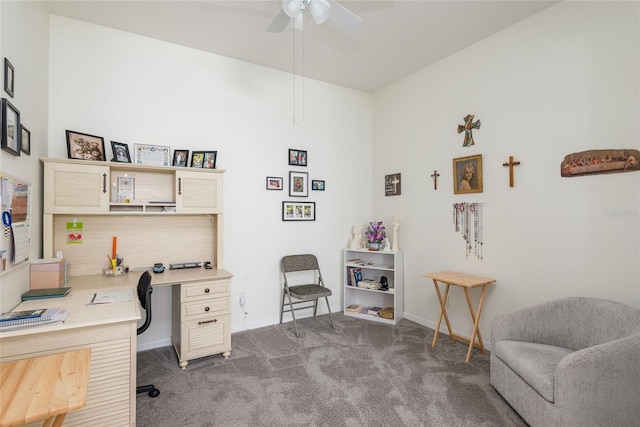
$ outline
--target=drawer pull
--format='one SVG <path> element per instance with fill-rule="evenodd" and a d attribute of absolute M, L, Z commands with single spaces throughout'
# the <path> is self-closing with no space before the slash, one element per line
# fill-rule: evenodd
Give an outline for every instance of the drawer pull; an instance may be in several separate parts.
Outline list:
<path fill-rule="evenodd" d="M 207 305 L 204 309 L 206 313 L 207 312 L 211 310 L 210 309 Z"/>
<path fill-rule="evenodd" d="M 210 293 L 210 289 L 209 288 L 205 288 L 204 292 L 206 293 Z"/>
<path fill-rule="evenodd" d="M 216 323 L 217 321 L 217 319 L 211 319 L 213 320 L 201 321 L 197 323 L 200 325 L 211 323 Z"/>

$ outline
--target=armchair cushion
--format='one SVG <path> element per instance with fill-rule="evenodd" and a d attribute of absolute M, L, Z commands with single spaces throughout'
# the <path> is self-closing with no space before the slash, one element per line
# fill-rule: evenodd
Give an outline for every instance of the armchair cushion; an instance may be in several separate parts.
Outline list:
<path fill-rule="evenodd" d="M 493 350 L 499 358 L 511 368 L 516 373 L 530 386 L 549 402 L 554 402 L 554 379 L 558 363 L 566 356 L 574 351 L 566 348 L 542 344 L 532 343 L 517 341 L 499 341 Z"/>

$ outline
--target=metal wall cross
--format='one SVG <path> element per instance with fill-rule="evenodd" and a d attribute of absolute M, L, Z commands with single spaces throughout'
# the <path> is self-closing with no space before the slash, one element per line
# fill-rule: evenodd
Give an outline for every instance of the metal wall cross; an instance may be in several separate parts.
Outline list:
<path fill-rule="evenodd" d="M 431 175 L 429 175 L 433 178 L 434 184 L 434 190 L 437 190 L 437 177 L 441 175 L 438 172 L 437 174 L 437 170 L 434 170 L 433 174 Z"/>
<path fill-rule="evenodd" d="M 509 156 L 509 162 L 503 163 L 503 166 L 508 166 L 509 168 L 509 183 L 510 187 L 514 187 L 514 166 L 520 165 L 520 162 L 514 162 L 514 158 L 513 156 Z"/>

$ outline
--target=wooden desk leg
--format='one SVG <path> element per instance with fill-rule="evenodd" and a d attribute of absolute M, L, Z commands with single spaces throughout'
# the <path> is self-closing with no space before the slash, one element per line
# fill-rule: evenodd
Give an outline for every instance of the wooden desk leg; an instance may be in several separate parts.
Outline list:
<path fill-rule="evenodd" d="M 471 315 L 474 322 L 474 326 L 472 334 L 470 338 L 470 342 L 468 352 L 466 358 L 467 364 L 470 360 L 472 351 L 475 341 L 476 334 L 477 335 L 479 342 L 480 347 L 482 352 L 485 353 L 484 347 L 479 329 L 479 323 L 484 300 L 486 293 L 486 285 L 483 285 L 477 312 L 474 317 L 473 309 L 467 287 L 465 289 L 465 293 L 469 306 Z"/>
<path fill-rule="evenodd" d="M 441 307 L 436 327 L 434 334 L 434 338 L 432 342 L 432 347 L 436 347 L 440 326 L 443 315 L 449 332 L 449 336 L 452 341 L 454 340 L 452 331 L 451 327 L 446 310 L 445 306 L 449 291 L 450 287 L 450 284 L 446 284 L 444 299 L 443 299 L 437 280 L 433 279 L 434 284 L 440 305 Z"/>

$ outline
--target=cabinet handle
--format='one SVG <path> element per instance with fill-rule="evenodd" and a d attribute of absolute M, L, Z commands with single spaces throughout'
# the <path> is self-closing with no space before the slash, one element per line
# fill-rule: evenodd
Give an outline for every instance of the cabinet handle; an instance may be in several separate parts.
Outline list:
<path fill-rule="evenodd" d="M 213 320 L 201 321 L 197 323 L 200 325 L 211 323 L 216 323 L 217 321 L 217 319 L 211 319 Z"/>
<path fill-rule="evenodd" d="M 211 311 L 210 310 L 210 309 L 208 306 L 206 308 L 205 306 L 205 310 L 204 308 L 205 312 Z"/>
<path fill-rule="evenodd" d="M 182 180 L 180 176 L 178 179 L 178 195 L 181 195 L 182 194 L 181 183 Z"/>
<path fill-rule="evenodd" d="M 210 289 L 209 288 L 205 288 L 204 292 L 207 293 L 211 292 L 210 291 Z"/>
<path fill-rule="evenodd" d="M 105 172 L 103 175 L 103 193 L 106 193 L 107 191 L 107 175 Z"/>

